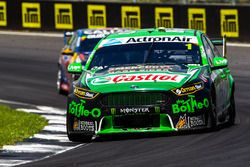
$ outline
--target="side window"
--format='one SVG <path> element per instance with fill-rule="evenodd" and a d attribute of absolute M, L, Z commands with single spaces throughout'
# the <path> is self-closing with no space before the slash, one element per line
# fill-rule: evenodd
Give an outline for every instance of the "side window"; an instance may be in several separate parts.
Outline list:
<path fill-rule="evenodd" d="M 207 57 L 209 61 L 209 64 L 211 65 L 214 63 L 212 63 L 214 56 L 212 49 L 209 44 L 207 40 L 203 35 L 202 38 L 202 42 L 203 40 L 204 47 Z"/>
<path fill-rule="evenodd" d="M 211 41 L 206 37 L 205 38 L 208 42 L 208 43 L 212 49 L 213 52 L 215 57 L 222 57 L 220 53 L 217 48 L 218 47 L 215 47 Z"/>
<path fill-rule="evenodd" d="M 71 46 L 69 46 L 72 51 L 74 51 L 74 50 L 76 46 L 77 41 L 78 39 L 76 34 L 74 34 L 74 35 L 70 41 L 69 44 Z"/>

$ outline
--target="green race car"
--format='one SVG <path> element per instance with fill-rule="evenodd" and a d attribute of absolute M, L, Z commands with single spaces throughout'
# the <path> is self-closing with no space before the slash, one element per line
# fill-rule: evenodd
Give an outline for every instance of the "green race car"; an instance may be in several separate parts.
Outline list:
<path fill-rule="evenodd" d="M 84 68 L 78 63 L 73 63 L 68 66 L 69 73 L 81 73 L 80 77 L 74 84 L 74 91 L 68 96 L 67 113 L 67 130 L 68 136 L 71 141 L 90 141 L 93 136 L 107 134 L 169 132 L 184 130 L 189 130 L 213 128 L 222 123 L 234 124 L 235 118 L 234 85 L 234 80 L 228 68 L 228 62 L 225 56 L 225 39 L 218 39 L 210 40 L 205 34 L 198 30 L 157 28 L 153 29 L 132 30 L 127 32 L 112 34 L 102 39 L 97 45 L 91 54 Z M 223 55 L 221 56 L 215 45 L 224 45 L 223 50 Z"/>

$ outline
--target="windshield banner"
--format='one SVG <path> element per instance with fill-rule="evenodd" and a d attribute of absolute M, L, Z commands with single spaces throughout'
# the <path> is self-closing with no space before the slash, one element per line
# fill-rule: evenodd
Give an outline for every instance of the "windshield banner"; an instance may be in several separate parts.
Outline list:
<path fill-rule="evenodd" d="M 103 40 L 99 46 L 100 47 L 102 47 L 114 45 L 131 44 L 140 43 L 144 43 L 161 42 L 175 42 L 186 43 L 190 43 L 197 44 L 198 42 L 196 37 L 194 36 L 143 36 L 139 37 L 127 37 L 123 38 L 107 39 Z"/>

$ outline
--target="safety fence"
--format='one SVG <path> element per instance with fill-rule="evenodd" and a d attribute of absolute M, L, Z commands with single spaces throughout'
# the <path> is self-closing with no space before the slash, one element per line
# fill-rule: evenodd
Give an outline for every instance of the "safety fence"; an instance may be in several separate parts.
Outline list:
<path fill-rule="evenodd" d="M 144 28 L 152 27 L 185 28 L 199 29 L 205 32 L 212 37 L 220 37 L 225 35 L 231 40 L 250 42 L 250 25 L 247 18 L 250 18 L 250 6 L 206 5 L 185 5 L 163 4 L 156 4 L 112 3 L 86 2 L 73 1 L 71 2 L 59 1 L 37 0 L 0 0 L 0 29 L 17 30 L 51 31 L 58 31 L 73 30 L 81 28 L 96 28 L 111 27 Z"/>

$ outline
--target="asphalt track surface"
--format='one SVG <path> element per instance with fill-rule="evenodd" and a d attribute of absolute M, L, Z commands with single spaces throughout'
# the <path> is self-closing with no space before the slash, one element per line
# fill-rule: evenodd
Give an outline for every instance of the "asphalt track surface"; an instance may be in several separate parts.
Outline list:
<path fill-rule="evenodd" d="M 86 167 L 93 166 L 158 166 L 179 167 L 188 166 L 192 167 L 201 166 L 218 167 L 225 166 L 229 167 L 250 166 L 250 83 L 250 48 L 244 47 L 229 47 L 228 54 L 231 70 L 236 82 L 236 94 L 235 94 L 237 114 L 236 125 L 232 127 L 225 127 L 214 132 L 188 134 L 152 136 L 128 136 L 109 138 L 103 138 L 64 153 L 39 161 L 22 166 L 54 166 L 82 166 Z M 39 105 L 43 105 L 61 108 L 65 108 L 66 104 L 66 98 L 56 94 L 57 61 L 59 52 L 63 44 L 61 38 L 1 35 L 0 40 L 0 99 L 11 100 Z"/>

